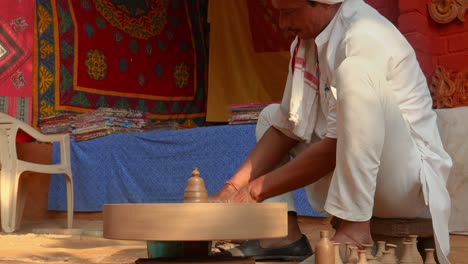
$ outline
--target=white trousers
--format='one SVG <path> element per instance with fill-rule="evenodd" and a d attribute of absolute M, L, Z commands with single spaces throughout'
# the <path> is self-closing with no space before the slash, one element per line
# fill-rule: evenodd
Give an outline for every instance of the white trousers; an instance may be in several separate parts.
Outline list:
<path fill-rule="evenodd" d="M 430 218 L 429 209 L 425 204 L 420 181 L 421 155 L 411 135 L 409 124 L 404 118 L 397 104 L 392 91 L 388 88 L 386 79 L 373 71 L 371 67 L 353 64 L 352 60 L 341 64 L 336 73 L 338 77 L 332 86 L 337 88 L 337 150 L 335 170 L 318 181 L 305 187 L 308 199 L 313 209 L 320 212 L 327 212 L 342 219 L 353 221 L 367 221 L 373 216 L 384 218 L 414 218 L 419 217 Z M 271 125 L 279 104 L 274 104 L 265 108 L 260 115 L 257 125 L 256 136 L 258 141 Z M 287 202 L 290 211 L 295 211 L 292 193 L 287 193 L 265 200 L 265 202 Z M 291 152 L 291 156 L 295 156 L 307 147 L 306 143 L 301 141 Z M 362 74 L 356 74 L 355 67 L 363 68 Z M 310 144 L 320 139 L 315 135 Z"/>

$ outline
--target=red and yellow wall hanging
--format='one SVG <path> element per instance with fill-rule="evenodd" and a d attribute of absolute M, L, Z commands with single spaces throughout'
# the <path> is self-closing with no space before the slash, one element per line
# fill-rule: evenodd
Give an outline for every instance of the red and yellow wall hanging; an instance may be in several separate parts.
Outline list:
<path fill-rule="evenodd" d="M 36 0 L 36 45 L 35 50 L 37 86 L 35 90 L 35 123 L 42 117 L 62 112 L 86 112 L 101 107 L 134 109 L 146 112 L 149 118 L 165 120 L 170 119 L 198 119 L 197 122 L 203 122 L 205 115 L 206 56 L 203 31 L 204 19 L 200 13 L 200 5 L 204 1 L 160 0 L 139 1 L 93 0 Z"/>

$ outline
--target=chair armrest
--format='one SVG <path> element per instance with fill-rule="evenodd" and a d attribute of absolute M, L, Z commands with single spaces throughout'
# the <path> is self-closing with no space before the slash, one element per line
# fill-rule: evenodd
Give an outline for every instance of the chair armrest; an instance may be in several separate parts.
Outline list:
<path fill-rule="evenodd" d="M 18 124 L 19 129 L 23 130 L 25 132 L 31 136 L 36 140 L 42 142 L 61 142 L 64 138 L 68 137 L 69 139 L 69 134 L 43 134 L 35 129 L 27 125 L 21 124 L 22 123 Z"/>
<path fill-rule="evenodd" d="M 0 116 L 3 121 L 1 128 L 4 124 L 7 129 L 4 132 L 16 140 L 16 136 L 19 129 L 30 135 L 31 137 L 40 142 L 49 142 L 47 143 L 58 142 L 60 145 L 60 149 L 61 163 L 69 163 L 70 159 L 70 134 L 44 134 L 25 123 L 21 121 L 4 114 L 0 114 Z M 10 146 L 15 154 L 16 155 L 15 141 L 10 141 Z"/>

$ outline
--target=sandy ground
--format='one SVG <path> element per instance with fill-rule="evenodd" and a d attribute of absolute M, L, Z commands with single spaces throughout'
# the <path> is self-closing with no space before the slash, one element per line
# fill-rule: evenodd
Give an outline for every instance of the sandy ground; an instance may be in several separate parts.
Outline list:
<path fill-rule="evenodd" d="M 8 234 L 2 233 L 0 236 L 0 263 L 82 263 L 102 263 L 109 264 L 132 263 L 139 258 L 146 258 L 146 242 L 136 241 L 109 240 L 102 238 L 102 221 L 80 220 L 75 220 L 74 225 L 74 229 L 68 230 L 61 227 L 65 221 L 61 219 L 38 223 L 23 223 L 20 231 L 13 234 Z"/>
<path fill-rule="evenodd" d="M 54 263 L 59 264 L 77 263 L 88 264 L 133 264 L 138 258 L 147 258 L 146 242 L 140 241 L 109 240 L 102 237 L 102 220 L 74 219 L 74 229 L 69 230 L 65 228 L 66 219 L 51 219 L 40 222 L 23 222 L 20 230 L 12 234 L 0 233 L 0 264 Z M 332 231 L 328 218 L 298 218 L 303 233 L 307 235 L 312 245 L 316 243 L 319 236 L 317 231 L 325 229 Z M 451 252 L 450 259 L 453 264 L 463 264 L 468 263 L 468 235 L 451 235 Z M 257 262 L 264 264 L 270 264 L 274 262 Z M 280 262 L 286 264 L 290 262 Z"/>
<path fill-rule="evenodd" d="M 66 223 L 66 219 L 51 219 L 39 222 L 23 222 L 20 230 L 12 234 L 0 233 L 0 264 L 58 263 L 57 264 L 73 263 L 94 264 L 94 263 L 107 264 L 133 264 L 138 258 L 147 258 L 146 242 L 140 241 L 108 240 L 102 237 L 102 220 L 90 220 L 74 219 L 74 229 L 69 230 L 65 228 Z M 300 223 L 303 232 L 312 237 L 311 242 L 314 242 L 317 230 L 330 228 L 327 218 L 317 219 L 311 222 Z M 267 264 L 272 262 L 262 262 L 260 263 Z M 282 264 L 286 264 L 290 262 L 282 262 Z"/>

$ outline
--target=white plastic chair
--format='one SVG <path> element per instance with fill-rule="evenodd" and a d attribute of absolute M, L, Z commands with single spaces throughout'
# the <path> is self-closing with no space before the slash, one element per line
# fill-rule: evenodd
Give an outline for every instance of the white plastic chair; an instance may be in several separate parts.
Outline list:
<path fill-rule="evenodd" d="M 3 230 L 8 233 L 14 232 L 19 229 L 25 202 L 25 195 L 19 189 L 19 182 L 21 174 L 26 171 L 50 174 L 60 174 L 62 173 L 66 175 L 67 198 L 67 224 L 68 228 L 72 228 L 73 218 L 73 183 L 71 170 L 70 153 L 70 139 L 68 134 L 46 135 L 41 133 L 25 123 L 4 113 L 0 113 L 0 161 L 1 225 Z M 45 164 L 36 164 L 18 159 L 16 148 L 16 137 L 19 130 L 23 131 L 39 142 L 59 142 L 60 146 L 60 163 L 47 165 Z"/>

